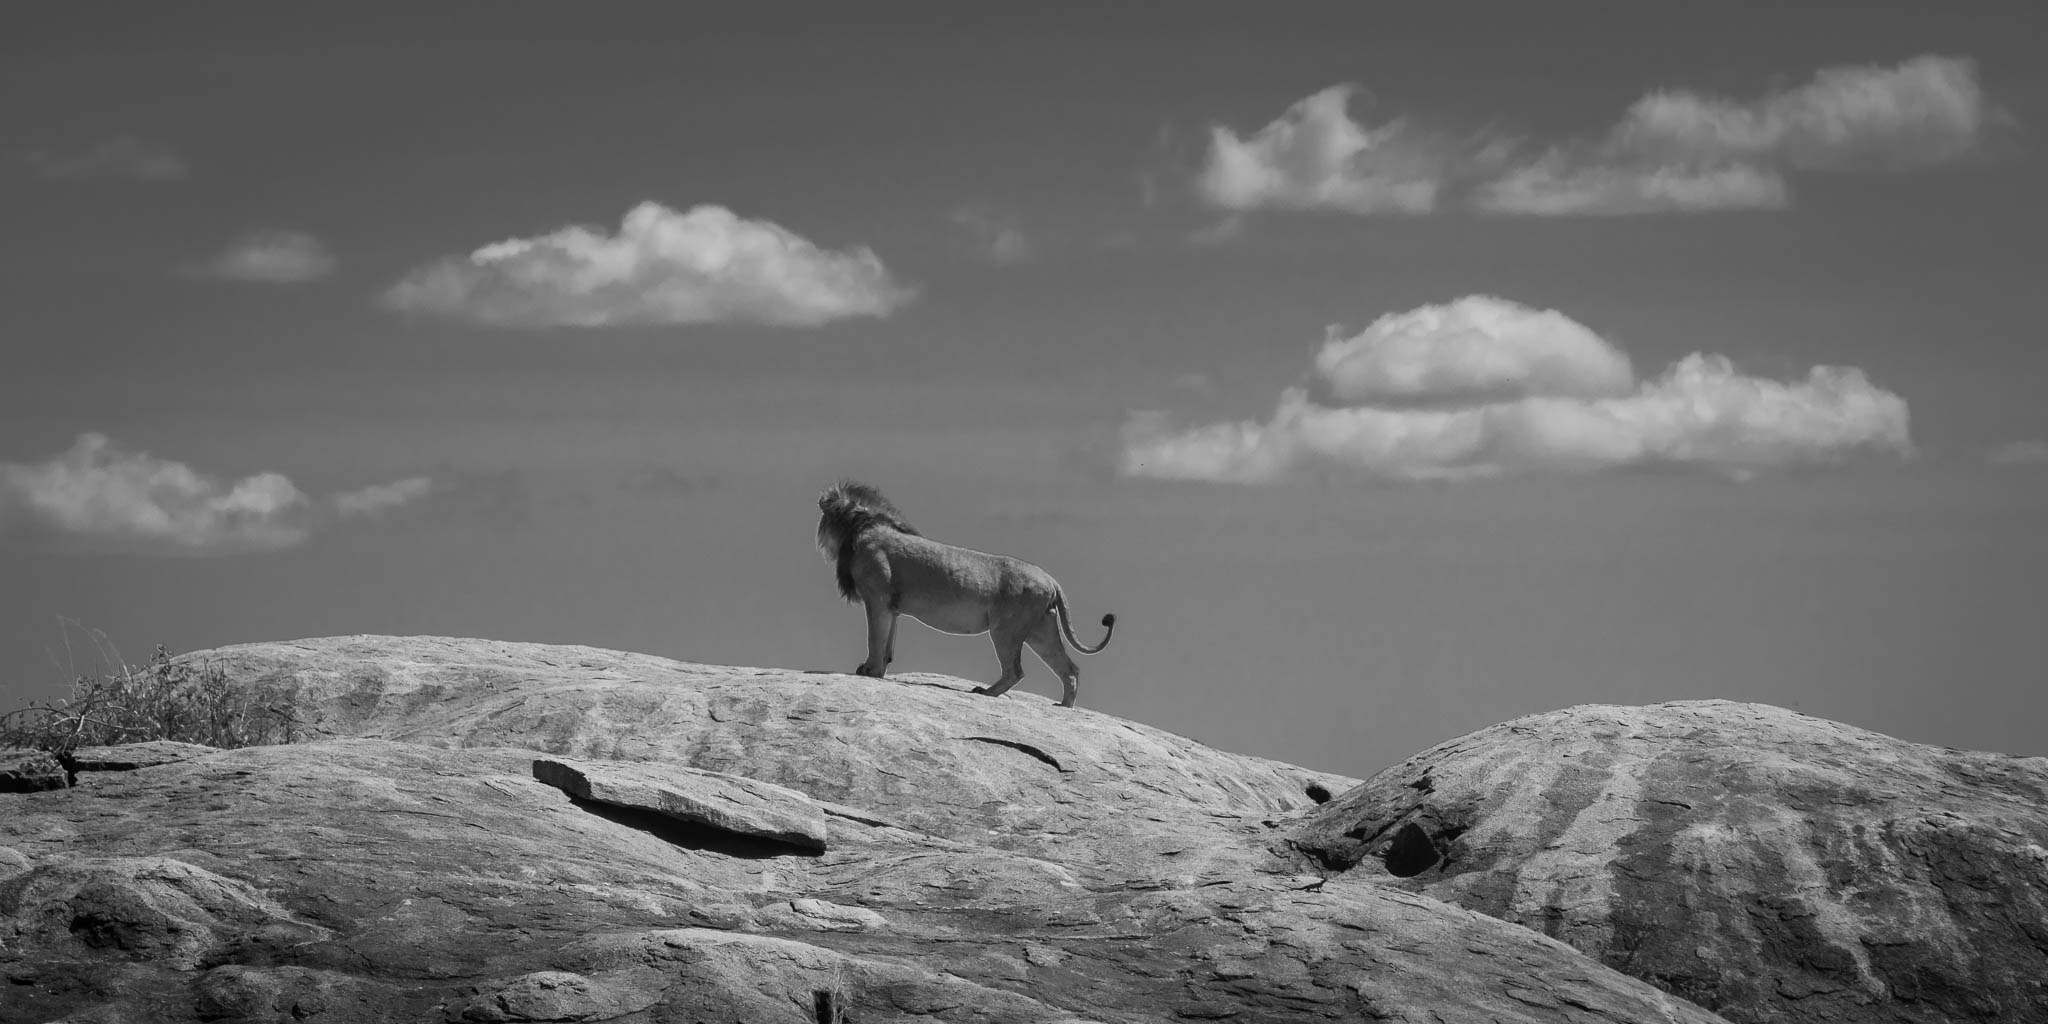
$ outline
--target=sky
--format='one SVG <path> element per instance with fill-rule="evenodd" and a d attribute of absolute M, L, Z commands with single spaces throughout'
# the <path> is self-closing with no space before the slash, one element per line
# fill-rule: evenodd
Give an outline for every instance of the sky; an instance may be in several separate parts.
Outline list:
<path fill-rule="evenodd" d="M 813 546 L 817 493 L 842 476 L 880 486 L 927 536 L 1037 561 L 1061 580 L 1084 641 L 1115 611 L 1115 642 L 1082 664 L 1080 704 L 1235 750 L 1361 777 L 1471 729 L 1569 705 L 1717 698 L 1766 702 L 1926 743 L 2045 755 L 2048 547 L 2048 348 L 2039 301 L 2048 234 L 2040 125 L 2048 122 L 2047 12 L 2020 5 L 1293 5 L 1194 4 L 6 5 L 0 33 L 0 707 L 53 697 L 99 663 L 94 634 L 131 660 L 234 643 L 356 633 L 449 635 L 620 648 L 706 663 L 850 671 L 864 656 L 864 627 Z M 988 640 L 904 627 L 894 668 L 994 679 Z M 1057 697 L 1053 675 L 1030 659 L 1021 691 Z"/>

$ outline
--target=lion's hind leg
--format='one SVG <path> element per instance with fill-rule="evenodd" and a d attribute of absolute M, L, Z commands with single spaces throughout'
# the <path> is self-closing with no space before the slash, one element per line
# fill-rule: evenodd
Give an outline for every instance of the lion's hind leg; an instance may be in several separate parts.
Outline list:
<path fill-rule="evenodd" d="M 990 636 L 998 658 L 1001 672 L 997 681 L 985 687 L 976 687 L 973 692 L 990 696 L 1000 696 L 1016 685 L 1024 675 L 1023 658 L 1025 633 L 997 622 L 990 630 Z"/>
<path fill-rule="evenodd" d="M 1050 611 L 1027 636 L 1027 641 L 1034 652 L 1061 680 L 1063 690 L 1060 706 L 1073 707 L 1078 697 L 1078 668 L 1066 650 L 1061 638 L 1058 623 Z"/>

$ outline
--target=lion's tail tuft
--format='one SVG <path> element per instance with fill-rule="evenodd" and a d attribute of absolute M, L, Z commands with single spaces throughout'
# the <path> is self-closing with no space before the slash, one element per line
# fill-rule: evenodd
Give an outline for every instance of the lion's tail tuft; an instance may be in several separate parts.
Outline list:
<path fill-rule="evenodd" d="M 1113 635 L 1116 617 L 1113 613 L 1103 615 L 1101 623 L 1105 629 L 1105 634 L 1101 641 L 1092 648 L 1085 645 L 1074 634 L 1069 611 L 1062 592 L 1056 596 L 1055 606 L 1060 626 L 1065 639 L 1077 652 L 1086 655 L 1092 655 L 1098 653 L 1105 648 Z"/>

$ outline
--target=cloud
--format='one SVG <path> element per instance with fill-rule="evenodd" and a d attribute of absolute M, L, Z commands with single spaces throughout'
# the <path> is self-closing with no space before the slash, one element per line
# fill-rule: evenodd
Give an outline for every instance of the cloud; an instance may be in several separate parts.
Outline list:
<path fill-rule="evenodd" d="M 281 230 L 259 230 L 238 238 L 219 254 L 194 269 L 201 275 L 224 280 L 277 284 L 301 283 L 325 276 L 334 270 L 336 261 L 324 244 L 316 237 L 300 232 Z"/>
<path fill-rule="evenodd" d="M 1627 393 L 1635 384 L 1628 357 L 1587 328 L 1556 311 L 1540 311 L 1489 296 L 1473 295 L 1451 302 L 1384 316 L 1350 339 L 1332 327 L 1313 365 L 1339 399 L 1362 402 L 1423 403 L 1515 398 L 1527 396 L 1604 397 Z"/>
<path fill-rule="evenodd" d="M 1852 368 L 1816 366 L 1802 379 L 1779 381 L 1741 375 L 1725 357 L 1694 353 L 1648 382 L 1635 381 L 1621 352 L 1568 317 L 1489 297 L 1474 296 L 1383 318 L 1352 339 L 1329 339 L 1316 359 L 1317 375 L 1343 405 L 1321 405 L 1302 387 L 1286 389 L 1270 419 L 1179 428 L 1162 413 L 1136 412 L 1123 427 L 1120 469 L 1127 476 L 1266 484 L 1318 469 L 1386 479 L 1463 479 L 1531 472 L 1585 472 L 1633 466 L 1696 467 L 1743 477 L 1770 468 L 1841 461 L 1859 454 L 1910 455 L 1907 404 Z"/>
<path fill-rule="evenodd" d="M 1931 55 L 1912 58 L 1895 67 L 1855 66 L 1821 69 L 1809 82 L 1746 102 L 1681 90 L 1654 91 L 1635 102 L 1609 132 L 1598 140 L 1553 146 L 1480 186 L 1473 200 L 1480 209 L 1496 213 L 1546 215 L 1673 213 L 1782 209 L 1792 203 L 1785 172 L 1910 171 L 1955 162 L 1976 153 L 1996 115 L 1981 93 L 1973 61 Z"/>
<path fill-rule="evenodd" d="M 388 483 L 373 485 L 352 491 L 338 493 L 330 497 L 329 502 L 336 512 L 344 516 L 379 516 L 388 511 L 424 498 L 434 490 L 434 483 L 429 477 L 417 476 Z"/>
<path fill-rule="evenodd" d="M 1985 455 L 1986 461 L 1993 465 L 2007 467 L 2048 465 L 2048 440 L 2020 440 L 2007 443 L 1992 449 Z"/>
<path fill-rule="evenodd" d="M 1822 69 L 1807 83 L 1748 103 L 1684 91 L 1657 91 L 1634 103 L 1609 137 L 1617 148 L 1690 164 L 1737 160 L 1779 164 L 1805 170 L 1903 170 L 1934 166 L 1967 157 L 1980 146 L 1990 115 L 1971 60 L 1929 55 L 1910 59 L 1895 67 L 1855 66 Z"/>
<path fill-rule="evenodd" d="M 1399 120 L 1369 128 L 1351 119 L 1347 107 L 1355 85 L 1332 86 L 1295 103 L 1277 119 L 1246 139 L 1223 125 L 1211 126 L 1206 162 L 1196 182 L 1199 197 L 1212 207 L 1239 212 L 1261 209 L 1332 210 L 1355 214 L 1390 213 L 1426 214 L 1436 206 L 1441 175 L 1440 158 Z"/>
<path fill-rule="evenodd" d="M 50 534 L 77 548 L 157 554 L 205 555 L 275 550 L 296 546 L 332 519 L 376 514 L 425 496 L 431 485 L 424 477 L 340 493 L 320 502 L 308 496 L 284 475 L 268 471 L 230 482 L 195 471 L 185 464 L 122 448 L 100 433 L 80 434 L 70 449 L 39 464 L 0 463 L 0 534 Z"/>
<path fill-rule="evenodd" d="M 626 213 L 615 236 L 574 225 L 548 234 L 493 243 L 464 256 L 450 256 L 414 269 L 384 294 L 381 304 L 393 310 L 442 316 L 492 326 L 525 328 L 750 323 L 785 326 L 814 326 L 850 317 L 885 316 L 911 299 L 912 291 L 895 282 L 879 258 L 868 248 L 828 251 L 770 221 L 742 219 L 723 207 L 703 204 L 681 213 L 657 203 L 643 202 Z"/>
<path fill-rule="evenodd" d="M 1839 66 L 1820 69 L 1807 82 L 1743 100 L 1675 88 L 1642 95 L 1603 135 L 1582 139 L 1529 140 L 1492 128 L 1464 136 L 1397 117 L 1376 125 L 1361 124 L 1347 112 L 1354 85 L 1336 85 L 1302 99 L 1248 138 L 1212 125 L 1205 161 L 1193 184 L 1200 200 L 1232 214 L 1261 210 L 1324 210 L 1351 214 L 1424 213 L 1464 207 L 1490 213 L 1547 216 L 1652 214 L 1784 209 L 1793 203 L 1789 176 L 1796 173 L 1913 171 L 1951 164 L 1975 155 L 2004 116 L 1984 97 L 1972 60 L 1925 54 L 1891 66 Z"/>
<path fill-rule="evenodd" d="M 1700 168 L 1623 163 L 1579 162 L 1557 150 L 1481 186 L 1474 197 L 1477 207 L 1488 212 L 1550 216 L 1712 212 L 1738 210 L 1777 210 L 1791 206 L 1790 187 L 1777 172 L 1743 165 Z"/>
<path fill-rule="evenodd" d="M 1005 265 L 1024 262 L 1034 257 L 1035 248 L 1015 217 L 980 204 L 971 204 L 955 209 L 949 220 L 964 232 L 978 254 L 992 263 Z"/>
<path fill-rule="evenodd" d="M 190 163 L 163 146 L 128 136 L 121 136 L 105 140 L 86 148 L 66 151 L 54 150 L 34 150 L 27 154 L 28 165 L 40 176 L 54 180 L 80 180 L 114 178 L 145 182 L 161 182 L 183 179 L 190 174 Z"/>

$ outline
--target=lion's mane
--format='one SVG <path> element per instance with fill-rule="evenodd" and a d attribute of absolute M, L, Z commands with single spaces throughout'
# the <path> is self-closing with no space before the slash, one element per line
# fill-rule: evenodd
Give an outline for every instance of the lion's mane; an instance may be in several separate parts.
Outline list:
<path fill-rule="evenodd" d="M 838 587 L 844 599 L 852 603 L 860 599 L 852 573 L 852 557 L 859 538 L 867 531 L 878 528 L 889 528 L 905 534 L 918 535 L 918 531 L 905 520 L 902 513 L 874 486 L 844 478 L 823 492 L 818 500 L 821 516 L 817 537 L 820 552 L 828 560 L 835 562 Z"/>

